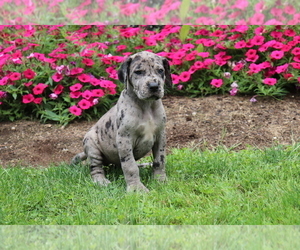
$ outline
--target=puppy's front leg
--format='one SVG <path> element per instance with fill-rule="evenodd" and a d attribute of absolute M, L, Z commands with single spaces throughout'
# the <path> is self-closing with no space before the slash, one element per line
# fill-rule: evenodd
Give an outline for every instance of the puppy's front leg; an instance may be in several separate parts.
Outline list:
<path fill-rule="evenodd" d="M 154 159 L 153 166 L 153 170 L 154 178 L 160 181 L 166 181 L 167 179 L 166 173 L 165 170 L 166 155 L 165 148 L 166 143 L 164 142 L 166 141 L 165 136 L 165 132 L 163 131 L 161 131 L 152 149 Z"/>
<path fill-rule="evenodd" d="M 131 137 L 129 135 L 125 135 L 119 132 L 116 139 L 117 141 L 118 152 L 122 169 L 124 174 L 125 179 L 127 186 L 127 190 L 128 192 L 132 191 L 136 191 L 149 192 L 149 190 L 142 184 L 140 180 L 139 169 L 137 164 L 134 158 L 133 153 Z"/>

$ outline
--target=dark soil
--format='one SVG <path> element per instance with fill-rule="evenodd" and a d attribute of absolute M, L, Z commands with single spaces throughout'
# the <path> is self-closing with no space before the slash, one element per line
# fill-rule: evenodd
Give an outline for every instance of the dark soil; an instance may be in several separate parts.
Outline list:
<path fill-rule="evenodd" d="M 249 102 L 250 97 L 235 97 L 223 95 L 200 98 L 174 97 L 165 97 L 163 101 L 168 118 L 167 127 L 167 141 L 168 153 L 173 148 L 189 147 L 194 148 L 210 148 L 221 145 L 238 150 L 251 146 L 262 148 L 271 146 L 275 144 L 290 144 L 300 141 L 300 97 L 290 95 L 281 100 L 277 100 L 273 98 L 258 97 L 256 103 Z M 42 124 L 37 121 L 22 121 L 0 123 L 0 166 L 13 166 L 17 165 L 28 166 L 48 166 L 53 163 L 68 162 L 77 153 L 82 151 L 82 140 L 85 133 L 96 122 L 74 122 L 65 128 L 52 124 Z"/>

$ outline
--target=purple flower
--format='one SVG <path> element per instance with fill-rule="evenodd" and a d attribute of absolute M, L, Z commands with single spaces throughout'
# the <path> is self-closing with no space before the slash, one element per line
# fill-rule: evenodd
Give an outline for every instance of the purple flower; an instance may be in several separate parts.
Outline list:
<path fill-rule="evenodd" d="M 232 88 L 230 91 L 230 95 L 233 96 L 235 96 L 237 94 L 238 90 L 238 88 Z"/>
<path fill-rule="evenodd" d="M 3 91 L 0 91 L 0 98 L 6 98 L 7 96 L 7 92 Z"/>
<path fill-rule="evenodd" d="M 54 93 L 51 93 L 49 96 L 50 98 L 54 100 L 58 98 L 58 95 Z"/>
<path fill-rule="evenodd" d="M 229 72 L 224 72 L 224 74 L 223 74 L 225 78 L 230 78 L 231 77 L 231 73 Z"/>
<path fill-rule="evenodd" d="M 257 99 L 254 97 L 258 96 L 257 95 L 253 96 L 250 100 L 250 102 L 255 103 L 253 102 L 257 102 Z"/>

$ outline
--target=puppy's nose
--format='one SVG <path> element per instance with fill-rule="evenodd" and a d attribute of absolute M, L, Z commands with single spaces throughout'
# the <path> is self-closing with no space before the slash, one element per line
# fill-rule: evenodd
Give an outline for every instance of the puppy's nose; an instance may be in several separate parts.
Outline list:
<path fill-rule="evenodd" d="M 150 91 L 154 92 L 158 90 L 159 88 L 159 84 L 155 82 L 150 82 L 148 86 L 150 90 Z"/>

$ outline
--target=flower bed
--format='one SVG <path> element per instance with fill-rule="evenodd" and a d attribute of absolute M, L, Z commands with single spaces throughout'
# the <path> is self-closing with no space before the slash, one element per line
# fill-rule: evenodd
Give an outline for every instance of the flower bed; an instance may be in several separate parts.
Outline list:
<path fill-rule="evenodd" d="M 28 117 L 36 117 L 44 121 L 51 120 L 66 124 L 76 118 L 92 119 L 104 113 L 116 100 L 122 88 L 117 79 L 117 71 L 120 64 L 129 54 L 144 50 L 148 50 L 168 58 L 171 65 L 172 78 L 174 86 L 170 93 L 194 96 L 200 96 L 219 93 L 283 96 L 290 91 L 296 89 L 300 80 L 300 44 L 299 26 L 247 26 L 243 25 L 233 26 L 224 25 L 214 26 L 176 26 L 168 25 L 152 30 L 148 30 L 143 27 L 105 26 L 65 26 L 61 25 L 49 26 L 0 26 L 0 36 L 4 43 L 0 47 L 0 120 L 13 120 Z"/>
<path fill-rule="evenodd" d="M 259 1 L 249 0 L 217 0 L 213 1 L 191 0 L 100 0 L 93 1 L 89 0 L 76 0 L 72 1 L 64 0 L 1 0 L 0 5 L 1 9 L 0 14 L 0 19 L 5 24 L 76 24 L 130 24 L 135 23 L 151 25 L 156 24 L 183 24 L 188 23 L 205 25 L 220 24 L 243 25 L 283 25 L 281 24 L 296 25 L 300 23 L 300 3 L 296 1 L 277 1 L 263 0 Z"/>

